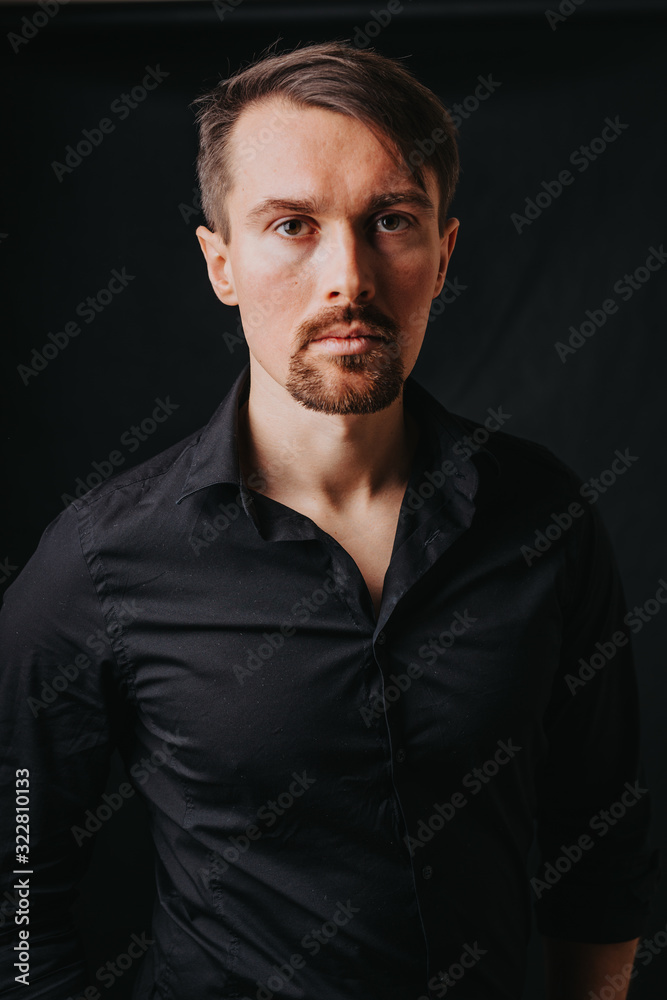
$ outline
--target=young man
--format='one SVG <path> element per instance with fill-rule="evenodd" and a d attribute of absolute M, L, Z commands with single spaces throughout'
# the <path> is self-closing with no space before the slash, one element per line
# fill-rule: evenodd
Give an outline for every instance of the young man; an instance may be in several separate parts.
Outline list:
<path fill-rule="evenodd" d="M 361 1000 L 413 1000 L 443 996 L 456 984 L 458 1000 L 519 1000 L 531 917 L 531 882 L 526 863 L 535 823 L 543 862 L 531 881 L 539 929 L 545 935 L 550 1000 L 588 1000 L 611 982 L 623 999 L 657 875 L 657 859 L 648 849 L 649 800 L 639 760 L 637 695 L 622 590 L 606 532 L 572 472 L 542 446 L 503 433 L 504 411 L 492 412 L 483 426 L 449 412 L 410 377 L 423 341 L 430 303 L 442 289 L 460 222 L 447 216 L 459 171 L 454 129 L 443 105 L 399 63 L 334 42 L 263 58 L 200 99 L 200 180 L 208 226 L 197 229 L 213 289 L 223 303 L 239 306 L 251 358 L 206 428 L 153 459 L 91 490 L 49 525 L 35 555 L 7 594 L 4 612 L 3 720 L 12 742 L 3 784 L 29 796 L 30 977 L 53 1000 L 90 989 L 63 915 L 90 846 L 79 834 L 87 811 L 100 805 L 111 747 L 119 745 L 135 788 L 148 802 L 157 854 L 157 895 L 152 933 L 134 998 Z M 15 925 L 5 938 L 24 947 Z"/>

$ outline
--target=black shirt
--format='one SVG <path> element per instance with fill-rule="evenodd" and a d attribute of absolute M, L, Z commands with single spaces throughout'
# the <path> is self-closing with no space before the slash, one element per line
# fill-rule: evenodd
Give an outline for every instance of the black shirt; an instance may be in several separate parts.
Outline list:
<path fill-rule="evenodd" d="M 420 430 L 377 619 L 363 576 L 346 550 L 311 519 L 262 494 L 239 474 L 236 410 L 249 391 L 247 364 L 206 428 L 149 461 L 115 476 L 68 506 L 46 529 L 36 553 L 7 592 L 3 613 L 2 724 L 12 743 L 1 777 L 12 798 L 3 814 L 3 846 L 14 843 L 16 769 L 30 798 L 29 868 L 10 853 L 2 865 L 8 893 L 21 876 L 30 882 L 31 991 L 17 983 L 17 995 L 64 1000 L 97 980 L 83 971 L 65 913 L 88 857 L 95 817 L 102 821 L 110 751 L 118 745 L 135 789 L 147 802 L 156 850 L 157 895 L 151 937 L 134 997 L 138 1000 L 212 1000 L 222 998 L 333 1000 L 408 1000 L 444 996 L 455 983 L 457 1000 L 516 1000 L 521 994 L 532 901 L 542 933 L 588 943 L 627 940 L 642 934 L 658 874 L 658 855 L 648 847 L 649 801 L 639 759 L 637 691 L 629 640 L 632 630 L 607 533 L 573 472 L 545 448 L 502 431 L 510 415 L 492 410 L 483 425 L 451 414 L 410 376 L 404 387 L 404 403 Z M 21 925 L 3 922 L 4 991 L 14 985 L 13 949 Z M 543 856 L 536 873 L 525 867 L 535 829 Z"/>

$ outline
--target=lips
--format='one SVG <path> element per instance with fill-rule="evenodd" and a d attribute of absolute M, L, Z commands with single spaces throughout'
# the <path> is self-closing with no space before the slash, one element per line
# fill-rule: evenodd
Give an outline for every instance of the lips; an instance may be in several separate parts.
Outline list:
<path fill-rule="evenodd" d="M 313 340 L 334 339 L 348 340 L 354 338 L 385 339 L 378 334 L 374 333 L 363 327 L 356 327 L 344 329 L 335 327 L 326 331 L 313 338 Z"/>
<path fill-rule="evenodd" d="M 371 354 L 378 351 L 378 345 L 386 339 L 378 335 L 367 332 L 364 327 L 351 330 L 344 330 L 338 329 L 330 330 L 316 337 L 310 344 L 310 349 L 317 354 L 322 353 L 333 355 L 352 355 Z"/>

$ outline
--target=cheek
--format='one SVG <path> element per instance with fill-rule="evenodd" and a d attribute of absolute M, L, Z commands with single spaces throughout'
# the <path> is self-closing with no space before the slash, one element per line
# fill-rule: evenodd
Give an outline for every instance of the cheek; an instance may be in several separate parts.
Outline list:
<path fill-rule="evenodd" d="M 306 297 L 302 281 L 297 281 L 292 270 L 288 268 L 261 268 L 254 265 L 243 272 L 243 280 L 236 285 L 243 327 L 250 348 L 258 360 L 284 357 L 286 350 L 291 351 L 295 330 L 304 318 Z"/>
<path fill-rule="evenodd" d="M 413 299 L 428 297 L 434 291 L 440 264 L 440 256 L 438 246 L 426 237 L 414 238 L 412 245 L 405 245 L 394 253 L 388 253 L 384 259 L 380 258 L 379 275 L 384 271 L 385 280 L 383 284 L 388 289 L 400 289 L 401 295 L 408 295 Z"/>
<path fill-rule="evenodd" d="M 427 325 L 433 294 L 435 292 L 439 265 L 430 259 L 419 261 L 395 274 L 389 290 L 390 301 L 393 313 L 409 341 L 421 338 Z"/>

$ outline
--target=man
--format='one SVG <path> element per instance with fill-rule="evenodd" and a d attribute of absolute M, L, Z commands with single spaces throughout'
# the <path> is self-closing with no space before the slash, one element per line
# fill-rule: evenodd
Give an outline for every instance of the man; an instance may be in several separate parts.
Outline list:
<path fill-rule="evenodd" d="M 157 857 L 154 922 L 134 998 L 361 1000 L 413 1000 L 445 996 L 455 985 L 458 1000 L 519 1000 L 530 924 L 531 883 L 526 864 L 535 822 L 542 861 L 531 881 L 538 926 L 545 937 L 549 1000 L 589 1000 L 610 984 L 625 998 L 659 865 L 647 845 L 649 798 L 638 757 L 638 708 L 622 591 L 606 532 L 572 472 L 543 447 L 504 433 L 505 411 L 491 411 L 483 426 L 450 413 L 410 377 L 423 341 L 430 303 L 442 290 L 460 222 L 447 215 L 459 171 L 454 129 L 442 104 L 398 63 L 335 42 L 267 56 L 201 98 L 199 172 L 207 224 L 197 230 L 213 289 L 222 303 L 240 308 L 250 359 L 206 428 L 151 460 L 94 488 L 49 525 L 34 557 L 7 593 L 4 612 L 3 721 L 12 738 L 4 785 L 30 798 L 30 841 L 24 847 L 31 912 L 29 980 L 40 997 L 74 997 L 96 986 L 83 970 L 63 913 L 88 856 L 82 819 L 101 804 L 110 751 L 118 744 L 135 788 L 148 802 Z M 28 950 L 12 924 L 5 940 Z M 15 969 L 4 972 L 3 989 L 14 984 Z"/>

